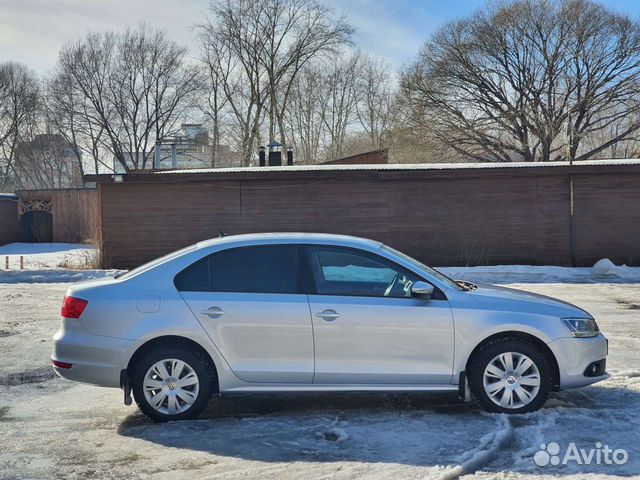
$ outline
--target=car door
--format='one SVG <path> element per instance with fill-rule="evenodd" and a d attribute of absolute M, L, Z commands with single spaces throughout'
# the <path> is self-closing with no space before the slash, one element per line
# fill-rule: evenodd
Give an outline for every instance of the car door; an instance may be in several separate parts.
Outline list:
<path fill-rule="evenodd" d="M 314 383 L 327 384 L 449 384 L 451 380 L 454 349 L 454 330 L 452 313 L 448 302 L 441 291 L 437 289 L 434 299 L 424 300 L 411 297 L 411 285 L 419 279 L 417 275 L 378 255 L 357 249 L 329 246 L 306 246 L 305 250 L 312 291 L 309 300 L 313 323 L 316 361 Z"/>
<path fill-rule="evenodd" d="M 174 282 L 184 299 L 236 375 L 247 382 L 281 383 L 285 382 L 312 383 L 314 360 L 312 327 L 306 292 L 299 291 L 299 263 L 298 247 L 294 245 L 262 245 L 227 249 L 213 254 L 197 262 L 177 275 Z"/>

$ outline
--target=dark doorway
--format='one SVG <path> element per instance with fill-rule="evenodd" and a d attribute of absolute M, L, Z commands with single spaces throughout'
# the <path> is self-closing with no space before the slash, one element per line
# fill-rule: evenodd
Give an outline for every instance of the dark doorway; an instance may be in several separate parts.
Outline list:
<path fill-rule="evenodd" d="M 53 238 L 52 217 L 51 213 L 39 210 L 35 210 L 24 213 L 20 219 L 21 241 L 30 243 L 34 242 L 45 243 L 52 242 Z"/>

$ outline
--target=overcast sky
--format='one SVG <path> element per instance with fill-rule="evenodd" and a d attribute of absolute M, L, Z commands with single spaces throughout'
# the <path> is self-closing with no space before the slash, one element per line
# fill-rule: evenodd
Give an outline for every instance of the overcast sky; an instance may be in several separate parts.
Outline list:
<path fill-rule="evenodd" d="M 201 21 L 207 11 L 209 0 L 0 0 L 0 61 L 21 61 L 41 73 L 49 72 L 54 66 L 61 46 L 82 36 L 89 31 L 118 30 L 143 22 L 168 30 L 174 39 L 190 48 L 192 55 L 197 55 L 197 46 L 194 39 L 193 26 Z M 396 68 L 414 56 L 422 43 L 441 23 L 469 14 L 483 5 L 485 0 L 324 0 L 345 16 L 357 30 L 356 42 L 365 50 L 385 58 Z M 610 0 L 603 3 L 637 18 L 640 13 L 640 0 Z"/>

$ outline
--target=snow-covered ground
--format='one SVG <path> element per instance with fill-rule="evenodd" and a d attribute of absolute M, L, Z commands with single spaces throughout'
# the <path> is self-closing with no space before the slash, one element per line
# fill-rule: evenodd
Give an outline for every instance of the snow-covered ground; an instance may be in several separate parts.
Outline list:
<path fill-rule="evenodd" d="M 452 395 L 337 394 L 242 396 L 214 399 L 200 420 L 165 424 L 151 424 L 133 407 L 124 407 L 120 390 L 81 385 L 55 378 L 48 367 L 52 335 L 58 327 L 60 303 L 68 284 L 59 276 L 55 283 L 33 283 L 38 277 L 22 277 L 30 283 L 7 283 L 7 276 L 0 276 L 0 423 L 0 478 L 118 478 L 126 476 L 175 479 L 183 477 L 204 478 L 459 478 L 529 479 L 560 476 L 574 479 L 640 476 L 640 284 L 632 277 L 638 269 L 607 276 L 585 269 L 564 269 L 557 267 L 478 267 L 474 269 L 442 269 L 455 277 L 478 282 L 491 281 L 557 297 L 592 311 L 611 343 L 607 367 L 613 378 L 593 386 L 554 394 L 540 412 L 514 417 L 482 413 L 476 406 L 459 403 Z M 596 448 L 596 441 L 616 449 L 626 449 L 629 459 L 625 465 L 536 465 L 533 460 L 541 445 L 557 441 L 563 454 L 570 441 L 583 449 Z M 54 276 L 55 267 L 39 266 L 34 271 L 51 270 Z M 514 283 L 523 277 L 532 283 Z M 569 279 L 570 283 L 561 283 L 556 279 Z"/>
<path fill-rule="evenodd" d="M 499 283 L 503 284 L 518 283 L 631 283 L 640 282 L 640 267 L 631 267 L 615 265 L 609 259 L 601 259 L 592 267 L 571 267 L 515 265 L 460 267 L 443 267 L 437 269 L 448 276 L 457 280 L 466 280 L 478 283 Z"/>
<path fill-rule="evenodd" d="M 0 283 L 44 283 L 73 282 L 95 278 L 99 278 L 115 274 L 116 270 L 98 270 L 91 268 L 95 263 L 98 253 L 94 246 L 83 244 L 57 243 L 14 243 L 0 246 Z M 20 269 L 20 256 L 23 257 L 23 269 Z M 6 260 L 7 256 L 9 260 L 9 269 L 6 268 Z"/>

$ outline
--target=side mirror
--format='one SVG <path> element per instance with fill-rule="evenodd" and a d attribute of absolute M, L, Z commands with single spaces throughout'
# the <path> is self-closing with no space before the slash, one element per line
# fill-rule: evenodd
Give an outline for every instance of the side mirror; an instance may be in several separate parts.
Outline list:
<path fill-rule="evenodd" d="M 433 285 L 423 281 L 417 281 L 412 285 L 411 289 L 411 293 L 412 297 L 425 300 L 428 300 L 432 298 L 434 291 Z"/>

